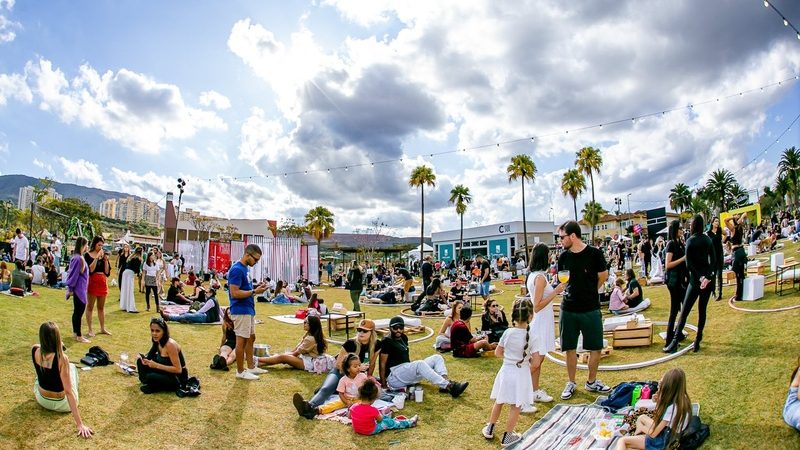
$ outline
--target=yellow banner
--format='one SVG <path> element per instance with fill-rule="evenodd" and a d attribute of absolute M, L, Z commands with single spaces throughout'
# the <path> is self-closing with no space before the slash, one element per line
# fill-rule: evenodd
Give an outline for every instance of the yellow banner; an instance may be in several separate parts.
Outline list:
<path fill-rule="evenodd" d="M 747 216 L 749 223 L 757 225 L 761 223 L 761 211 L 759 202 L 754 204 L 739 208 L 724 212 L 720 213 L 720 220 L 723 226 L 726 218 L 743 213 L 747 213 Z"/>

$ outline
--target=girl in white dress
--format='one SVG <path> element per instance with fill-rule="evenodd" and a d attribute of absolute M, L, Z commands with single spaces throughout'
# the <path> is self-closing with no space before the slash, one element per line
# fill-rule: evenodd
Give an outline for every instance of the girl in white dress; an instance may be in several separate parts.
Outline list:
<path fill-rule="evenodd" d="M 504 404 L 508 404 L 510 408 L 505 431 L 502 438 L 501 445 L 507 447 L 515 444 L 521 440 L 521 435 L 513 431 L 518 422 L 521 406 L 533 404 L 533 392 L 531 380 L 530 361 L 530 349 L 539 347 L 536 338 L 531 331 L 529 323 L 533 315 L 533 305 L 528 298 L 523 298 L 514 302 L 512 313 L 513 327 L 507 329 L 503 334 L 495 351 L 496 357 L 503 357 L 503 363 L 496 377 L 490 396 L 495 402 L 492 408 L 488 422 L 481 432 L 486 439 L 494 439 L 494 428 Z"/>
<path fill-rule="evenodd" d="M 536 336 L 537 345 L 531 348 L 531 375 L 535 401 L 544 402 L 550 402 L 554 399 L 539 387 L 539 382 L 541 365 L 548 353 L 555 350 L 555 335 L 553 303 L 557 296 L 565 290 L 566 283 L 561 283 L 554 289 L 547 280 L 546 272 L 549 267 L 549 247 L 545 244 L 539 243 L 533 249 L 527 282 L 527 288 L 531 296 L 534 309 L 534 318 L 531 326 L 532 334 Z M 531 406 L 524 411 L 535 410 Z"/>
<path fill-rule="evenodd" d="M 134 293 L 135 284 L 134 282 L 136 275 L 140 272 L 142 263 L 142 248 L 138 247 L 135 252 L 128 259 L 126 263 L 126 267 L 122 275 L 120 286 L 120 309 L 128 312 L 135 313 L 139 311 L 136 308 Z"/>

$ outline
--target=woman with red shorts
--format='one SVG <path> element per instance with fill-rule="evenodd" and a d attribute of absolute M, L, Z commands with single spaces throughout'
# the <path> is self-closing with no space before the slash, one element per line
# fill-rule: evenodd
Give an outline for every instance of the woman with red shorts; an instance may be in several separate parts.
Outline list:
<path fill-rule="evenodd" d="M 110 274 L 111 267 L 107 255 L 103 250 L 104 239 L 100 236 L 95 236 L 92 241 L 89 251 L 84 256 L 86 262 L 89 268 L 89 276 L 87 300 L 86 315 L 88 332 L 88 336 L 95 337 L 92 328 L 92 315 L 95 305 L 97 306 L 98 317 L 102 334 L 112 335 L 105 327 L 105 323 L 104 308 L 108 290 L 107 278 Z"/>

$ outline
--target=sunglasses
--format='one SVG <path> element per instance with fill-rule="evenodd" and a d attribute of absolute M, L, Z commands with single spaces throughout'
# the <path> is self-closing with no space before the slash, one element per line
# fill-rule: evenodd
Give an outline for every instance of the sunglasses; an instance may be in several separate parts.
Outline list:
<path fill-rule="evenodd" d="M 405 327 L 402 325 L 395 325 L 390 327 L 392 328 L 390 329 L 395 330 L 401 330 Z"/>
<path fill-rule="evenodd" d="M 368 333 L 372 330 L 361 328 L 357 328 L 357 332 L 360 333 Z"/>
<path fill-rule="evenodd" d="M 562 241 L 563 240 L 569 236 L 565 234 L 566 235 L 559 235 L 559 237 Z"/>
<path fill-rule="evenodd" d="M 496 304 L 490 304 L 488 307 L 490 308 L 495 307 L 498 305 Z"/>

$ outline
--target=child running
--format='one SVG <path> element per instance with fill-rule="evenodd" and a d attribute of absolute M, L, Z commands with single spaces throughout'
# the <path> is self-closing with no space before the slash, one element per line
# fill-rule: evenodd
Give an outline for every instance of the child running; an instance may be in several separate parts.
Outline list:
<path fill-rule="evenodd" d="M 345 369 L 345 376 L 341 378 L 337 387 L 338 399 L 322 405 L 319 407 L 318 414 L 327 414 L 342 408 L 352 406 L 358 399 L 359 394 L 359 389 L 369 377 L 365 373 L 361 371 L 361 363 L 358 355 L 349 352 L 341 364 Z"/>
<path fill-rule="evenodd" d="M 529 324 L 533 315 L 533 304 L 527 297 L 514 302 L 512 313 L 513 327 L 506 330 L 501 337 L 495 352 L 496 357 L 503 357 L 503 363 L 495 379 L 490 398 L 495 401 L 490 414 L 489 421 L 481 432 L 486 439 L 493 439 L 495 426 L 504 404 L 511 405 L 506 426 L 501 442 L 502 447 L 512 446 L 521 440 L 521 435 L 514 432 L 522 406 L 533 404 L 534 396 L 531 377 L 529 348 L 536 348 L 536 337 L 532 336 Z"/>
<path fill-rule="evenodd" d="M 685 373 L 681 368 L 673 368 L 666 372 L 661 379 L 657 393 L 653 396 L 656 400 L 656 406 L 654 416 L 660 419 L 654 420 L 645 415 L 639 415 L 633 435 L 621 438 L 617 444 L 617 450 L 636 449 L 659 450 L 667 449 L 672 443 L 680 438 L 681 434 L 689 425 L 692 413 L 691 404 L 687 391 Z"/>
<path fill-rule="evenodd" d="M 350 407 L 350 417 L 352 421 L 353 429 L 356 433 L 369 436 L 377 434 L 385 430 L 410 428 L 416 426 L 418 419 L 416 415 L 408 419 L 403 418 L 399 415 L 395 420 L 388 416 L 384 416 L 371 404 L 377 399 L 379 391 L 378 387 L 373 379 L 367 379 L 361 386 L 358 391 L 359 397 L 359 402 Z"/>

